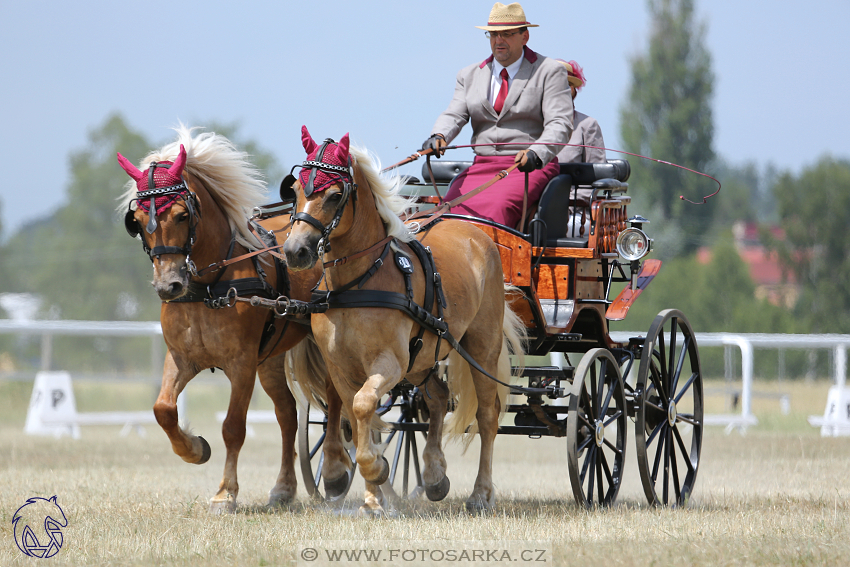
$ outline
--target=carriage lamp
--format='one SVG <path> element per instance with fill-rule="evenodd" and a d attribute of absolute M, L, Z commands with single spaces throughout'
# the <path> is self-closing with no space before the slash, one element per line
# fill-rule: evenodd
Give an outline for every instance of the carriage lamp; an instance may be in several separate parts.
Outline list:
<path fill-rule="evenodd" d="M 650 222 L 648 219 L 640 215 L 636 215 L 627 220 L 632 228 L 642 229 L 643 224 L 649 224 Z"/>
<path fill-rule="evenodd" d="M 621 231 L 617 239 L 616 248 L 619 255 L 625 260 L 632 262 L 639 260 L 645 256 L 651 249 L 652 240 L 639 228 L 632 227 Z"/>

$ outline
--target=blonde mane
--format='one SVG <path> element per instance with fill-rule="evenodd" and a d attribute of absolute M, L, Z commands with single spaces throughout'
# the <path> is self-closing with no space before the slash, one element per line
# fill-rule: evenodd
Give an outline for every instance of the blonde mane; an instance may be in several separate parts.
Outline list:
<path fill-rule="evenodd" d="M 407 216 L 407 212 L 413 204 L 413 198 L 403 196 L 400 192 L 402 185 L 401 178 L 396 174 L 386 175 L 381 172 L 380 160 L 364 149 L 352 145 L 350 150 L 357 173 L 364 177 L 373 194 L 377 209 L 387 229 L 387 235 L 392 236 L 403 242 L 409 242 L 415 238 L 415 232 L 411 231 L 409 227 L 404 224 L 404 220 Z"/>
<path fill-rule="evenodd" d="M 148 154 L 138 166 L 144 172 L 152 161 L 173 161 L 177 158 L 181 143 L 187 152 L 186 172 L 200 180 L 227 217 L 232 232 L 236 234 L 237 241 L 250 249 L 262 246 L 248 229 L 246 219 L 251 216 L 253 207 L 263 204 L 266 200 L 266 184 L 262 174 L 249 160 L 250 155 L 239 150 L 226 137 L 210 132 L 204 132 L 193 137 L 193 131 L 198 129 L 179 124 L 175 129 L 178 140 Z M 137 194 L 135 181 L 131 179 L 126 184 L 124 194 L 120 197 L 119 213 L 124 213 Z"/>

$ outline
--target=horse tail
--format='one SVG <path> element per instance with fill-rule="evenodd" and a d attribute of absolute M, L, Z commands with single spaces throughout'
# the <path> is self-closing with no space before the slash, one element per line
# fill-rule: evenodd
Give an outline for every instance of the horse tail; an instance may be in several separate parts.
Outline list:
<path fill-rule="evenodd" d="M 285 366 L 285 373 L 288 387 L 301 405 L 308 404 L 314 408 L 322 408 L 327 406 L 326 395 L 328 371 L 323 358 L 315 341 L 313 334 L 309 332 L 305 338 L 297 343 L 294 347 L 287 352 L 287 358 Z M 297 392 L 301 392 L 302 396 L 298 396 Z"/>
<path fill-rule="evenodd" d="M 446 422 L 445 429 L 447 437 L 451 440 L 460 439 L 463 445 L 464 451 L 468 448 L 478 430 L 476 416 L 478 404 L 470 366 L 457 351 L 452 350 L 448 358 L 447 379 L 452 396 L 456 404 L 451 420 Z M 526 338 L 526 328 L 522 320 L 510 307 L 509 296 L 521 292 L 516 287 L 505 284 L 505 304 L 502 328 L 502 346 L 499 357 L 496 378 L 505 384 L 511 384 L 513 377 L 510 356 L 514 356 L 519 376 L 524 365 L 524 351 L 523 344 Z M 501 417 L 507 406 L 509 388 L 502 384 L 497 384 L 497 395 Z"/>

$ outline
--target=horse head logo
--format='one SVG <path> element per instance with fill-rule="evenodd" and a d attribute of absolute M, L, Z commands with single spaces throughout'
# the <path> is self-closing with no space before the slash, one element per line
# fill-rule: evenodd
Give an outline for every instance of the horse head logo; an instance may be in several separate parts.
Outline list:
<path fill-rule="evenodd" d="M 56 495 L 49 499 L 37 497 L 30 498 L 15 513 L 12 520 L 16 544 L 25 555 L 38 558 L 48 558 L 57 554 L 63 544 L 63 535 L 61 529 L 67 527 L 68 523 L 63 511 L 56 502 Z"/>

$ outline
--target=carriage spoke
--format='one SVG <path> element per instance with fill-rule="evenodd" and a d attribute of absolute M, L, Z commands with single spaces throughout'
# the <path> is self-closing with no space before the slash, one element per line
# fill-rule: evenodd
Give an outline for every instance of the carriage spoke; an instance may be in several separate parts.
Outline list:
<path fill-rule="evenodd" d="M 669 485 L 670 463 L 670 441 L 671 435 L 669 431 L 665 431 L 664 456 L 663 494 L 663 504 L 667 504 L 669 500 Z"/>
<path fill-rule="evenodd" d="M 588 426 L 592 426 L 590 419 L 594 418 L 593 417 L 592 412 L 592 403 L 590 395 L 586 388 L 583 385 L 581 395 L 581 403 L 579 406 L 580 410 L 582 406 L 586 409 L 580 414 L 581 418 L 585 420 Z"/>
<path fill-rule="evenodd" d="M 582 420 L 586 425 L 592 429 L 595 425 L 591 422 L 591 418 L 584 412 L 580 412 L 578 416 L 580 420 Z"/>
<path fill-rule="evenodd" d="M 606 415 L 609 409 L 612 398 L 616 387 L 616 383 L 608 385 L 608 391 L 604 400 L 601 405 L 601 408 L 599 416 L 601 418 Z"/>
<path fill-rule="evenodd" d="M 678 413 L 677 416 L 677 421 L 684 422 L 696 427 L 701 424 L 696 420 L 692 414 L 686 414 Z"/>
<path fill-rule="evenodd" d="M 657 481 L 657 477 L 660 461 L 664 446 L 664 436 L 659 436 L 660 441 L 656 449 L 654 464 L 651 476 L 653 483 Z M 666 422 L 662 422 L 656 432 L 664 430 Z M 653 435 L 656 433 L 654 431 Z"/>
<path fill-rule="evenodd" d="M 656 409 L 662 413 L 666 413 L 666 409 L 652 402 L 647 400 L 646 405 Z"/>
<path fill-rule="evenodd" d="M 688 390 L 691 387 L 698 376 L 697 372 L 692 374 L 691 376 L 685 384 L 682 389 L 674 399 L 674 401 L 678 404 L 679 402 Z"/>
<path fill-rule="evenodd" d="M 612 414 L 612 415 L 608 420 L 603 422 L 603 426 L 607 427 L 609 425 L 616 420 L 622 415 L 623 415 L 623 411 L 622 410 L 618 410 L 615 414 Z"/>
<path fill-rule="evenodd" d="M 607 458 L 604 452 L 605 451 L 601 451 L 601 459 L 603 468 L 608 481 L 610 486 L 616 485 L 609 466 Z"/>
<path fill-rule="evenodd" d="M 679 379 L 681 375 L 688 352 L 688 347 L 690 342 L 690 338 L 686 337 L 681 349 L 673 377 L 673 380 L 670 391 L 670 395 L 674 396 L 677 390 Z"/>
<path fill-rule="evenodd" d="M 681 491 L 679 479 L 678 468 L 676 453 L 675 444 L 671 443 L 671 449 L 670 447 L 671 457 L 671 461 L 673 484 L 674 491 L 676 502 L 679 502 L 681 495 Z"/>
<path fill-rule="evenodd" d="M 590 405 L 588 409 L 592 418 L 596 418 L 599 414 L 598 400 L 596 396 L 597 388 L 596 366 L 592 364 L 590 368 L 591 392 L 588 393 L 590 398 Z"/>
<path fill-rule="evenodd" d="M 621 456 L 623 455 L 623 450 L 619 449 L 606 438 L 602 441 L 606 445 L 613 451 L 618 455 Z"/>
<path fill-rule="evenodd" d="M 314 484 L 315 488 L 318 488 L 320 481 L 321 483 L 322 476 L 321 474 L 323 469 L 324 459 L 324 452 L 319 458 L 314 479 Z"/>
<path fill-rule="evenodd" d="M 592 446 L 588 451 L 585 456 L 585 460 L 582 466 L 582 469 L 580 473 L 580 484 L 584 483 L 584 479 L 587 472 L 588 467 L 590 463 L 593 450 L 596 446 Z"/>
<path fill-rule="evenodd" d="M 657 374 L 650 371 L 650 379 L 657 392 L 659 397 L 663 399 L 666 399 L 664 395 L 665 389 L 663 385 L 663 376 Z M 647 390 L 647 400 L 648 396 L 649 390 Z"/>
<path fill-rule="evenodd" d="M 320 436 L 313 448 L 309 453 L 310 461 L 314 457 L 317 452 L 322 445 L 324 441 L 326 436 L 326 432 L 323 432 Z"/>
<path fill-rule="evenodd" d="M 655 438 L 658 434 L 663 428 L 667 421 L 661 421 L 652 432 L 646 442 L 647 449 L 651 445 Z"/>
<path fill-rule="evenodd" d="M 592 504 L 595 475 L 594 473 L 597 467 L 596 463 L 597 459 L 596 452 L 597 447 L 593 445 L 588 453 L 588 462 L 593 465 L 594 470 L 590 472 L 588 480 L 587 500 Z"/>
<path fill-rule="evenodd" d="M 677 318 L 671 319 L 670 336 L 668 359 L 665 361 L 667 365 L 667 375 L 664 383 L 669 386 L 673 384 L 675 368 L 674 364 L 677 348 L 677 336 L 678 322 Z M 674 390 L 668 390 L 666 398 L 671 397 Z"/>
<path fill-rule="evenodd" d="M 583 450 L 594 440 L 592 436 L 587 436 L 583 442 L 581 443 L 577 449 L 577 452 L 581 452 Z"/>
<path fill-rule="evenodd" d="M 600 359 L 599 377 L 599 386 L 597 404 L 597 412 L 596 417 L 601 418 L 607 408 L 607 404 L 603 402 L 605 388 L 607 381 L 607 366 L 608 360 L 604 358 Z M 612 390 L 611 385 L 608 385 L 609 397 Z"/>
<path fill-rule="evenodd" d="M 690 458 L 689 452 L 687 450 L 681 437 L 680 433 L 676 427 L 673 427 L 674 436 L 679 447 L 684 460 L 687 466 L 689 474 L 694 472 L 694 468 Z"/>
<path fill-rule="evenodd" d="M 659 363 L 660 377 L 659 381 L 653 380 L 655 383 L 661 397 L 667 398 L 664 385 L 669 383 L 668 374 L 666 364 L 666 348 L 663 327 L 659 333 L 658 340 L 659 346 L 658 350 L 659 354 Z"/>
<path fill-rule="evenodd" d="M 597 485 L 599 504 L 602 505 L 605 499 L 605 488 L 603 482 L 603 476 L 602 464 L 604 460 L 604 452 L 600 449 L 598 452 L 597 461 L 595 464 L 597 479 Z"/>

